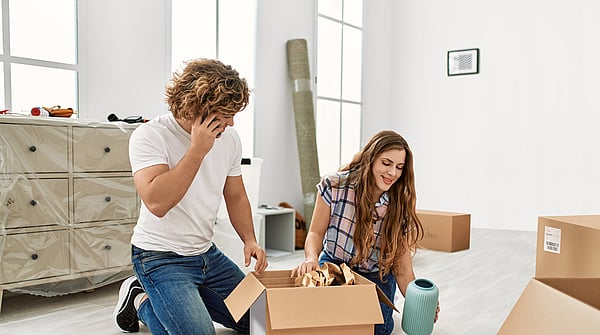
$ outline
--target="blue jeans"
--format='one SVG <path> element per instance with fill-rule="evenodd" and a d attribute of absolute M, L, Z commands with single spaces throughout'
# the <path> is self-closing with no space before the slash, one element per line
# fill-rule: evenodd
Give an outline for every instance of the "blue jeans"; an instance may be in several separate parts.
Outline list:
<path fill-rule="evenodd" d="M 249 312 L 236 324 L 223 301 L 245 276 L 238 266 L 226 256 L 213 244 L 209 250 L 203 254 L 195 256 L 182 256 L 172 252 L 148 251 L 132 246 L 132 260 L 135 274 L 150 299 L 143 301 L 138 310 L 138 316 L 154 335 L 168 334 L 172 335 L 179 334 L 183 335 L 196 334 L 215 334 L 214 321 L 246 335 L 249 331 Z"/>
<path fill-rule="evenodd" d="M 356 272 L 374 283 L 382 290 L 389 300 L 393 302 L 395 293 L 397 287 L 395 277 L 391 274 L 384 276 L 384 281 L 380 280 L 378 272 L 372 273 L 366 273 L 352 269 Z M 393 309 L 384 303 L 380 302 L 382 313 L 384 320 L 384 324 L 376 324 L 374 334 L 377 335 L 387 335 L 391 334 L 394 328 Z M 319 264 L 322 266 L 324 262 L 330 262 L 339 265 L 343 262 L 332 258 L 324 252 L 322 252 L 319 259 Z"/>

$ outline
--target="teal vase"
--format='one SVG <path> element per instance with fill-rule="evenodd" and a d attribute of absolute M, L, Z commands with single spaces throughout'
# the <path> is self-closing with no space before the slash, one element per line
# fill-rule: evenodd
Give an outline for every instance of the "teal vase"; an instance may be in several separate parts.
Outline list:
<path fill-rule="evenodd" d="M 427 279 L 419 278 L 411 282 L 408 286 L 406 291 L 402 317 L 402 328 L 405 333 L 409 335 L 429 335 L 433 332 L 434 321 L 438 303 L 439 295 L 439 289 L 433 282 Z"/>

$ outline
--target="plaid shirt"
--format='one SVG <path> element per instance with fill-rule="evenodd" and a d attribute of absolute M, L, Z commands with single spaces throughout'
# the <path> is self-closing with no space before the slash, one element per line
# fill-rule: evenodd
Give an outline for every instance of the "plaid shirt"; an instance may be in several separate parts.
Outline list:
<path fill-rule="evenodd" d="M 344 181 L 348 175 L 348 171 L 331 174 L 322 179 L 317 188 L 321 197 L 329 206 L 331 211 L 329 224 L 323 242 L 323 251 L 332 258 L 349 264 L 356 253 L 353 241 L 353 237 L 356 217 L 355 212 L 356 208 L 355 199 L 354 184 L 347 185 Z M 375 236 L 375 248 L 372 250 L 368 259 L 357 266 L 357 270 L 368 273 L 379 271 L 378 260 L 381 242 L 380 241 L 380 233 L 383 223 L 383 218 L 387 211 L 389 200 L 388 192 L 384 192 L 375 206 L 379 218 L 373 223 L 373 227 Z M 332 186 L 332 183 L 338 186 Z"/>

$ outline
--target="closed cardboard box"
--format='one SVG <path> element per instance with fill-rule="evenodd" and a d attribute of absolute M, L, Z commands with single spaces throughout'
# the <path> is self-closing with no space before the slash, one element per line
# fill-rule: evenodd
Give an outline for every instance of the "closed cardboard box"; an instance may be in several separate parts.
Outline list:
<path fill-rule="evenodd" d="M 600 215 L 579 215 L 577 216 L 542 216 L 538 218 L 537 244 L 536 251 L 536 264 L 535 277 L 595 277 L 600 278 Z"/>
<path fill-rule="evenodd" d="M 563 335 L 567 334 L 588 335 L 595 335 L 600 334 L 600 278 L 532 278 L 498 332 L 499 335 Z"/>
<path fill-rule="evenodd" d="M 226 299 L 225 302 L 233 317 L 238 320 L 244 315 L 246 311 L 250 310 L 250 334 L 283 334 L 287 335 L 300 334 L 330 335 L 335 334 L 367 334 L 372 335 L 374 331 L 374 325 L 383 323 L 383 319 L 379 299 L 393 308 L 393 305 L 377 287 L 374 283 L 355 273 L 356 285 L 340 286 L 312 287 L 295 287 L 290 270 L 278 270 L 276 271 L 266 271 L 261 274 L 250 272 Z"/>
<path fill-rule="evenodd" d="M 418 242 L 418 247 L 426 249 L 452 252 L 456 251 L 465 250 L 470 248 L 470 214 L 440 211 L 417 209 L 417 215 L 424 229 L 424 236 L 422 240 Z"/>

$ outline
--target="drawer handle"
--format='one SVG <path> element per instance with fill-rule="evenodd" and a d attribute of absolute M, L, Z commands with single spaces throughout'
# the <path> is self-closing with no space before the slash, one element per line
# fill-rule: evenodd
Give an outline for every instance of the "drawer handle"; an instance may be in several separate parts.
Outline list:
<path fill-rule="evenodd" d="M 111 197 L 110 196 L 107 196 L 103 199 L 107 202 L 110 202 L 111 201 Z"/>
<path fill-rule="evenodd" d="M 113 248 L 109 245 L 105 245 L 104 249 L 106 250 L 110 250 Z"/>
<path fill-rule="evenodd" d="M 107 154 L 108 153 L 111 151 L 110 147 L 105 147 L 104 150 Z"/>
<path fill-rule="evenodd" d="M 31 152 L 35 152 L 37 150 L 36 146 L 33 146 L 33 145 L 29 147 L 29 149 Z"/>
<path fill-rule="evenodd" d="M 39 256 L 37 256 L 39 255 L 35 253 L 31 255 L 31 259 L 33 260 L 37 260 Z"/>
<path fill-rule="evenodd" d="M 31 200 L 30 203 L 31 206 L 36 206 L 37 205 L 37 201 L 35 200 Z"/>

